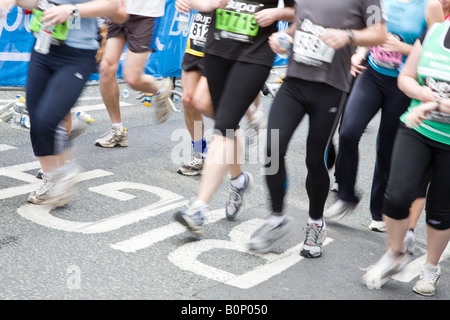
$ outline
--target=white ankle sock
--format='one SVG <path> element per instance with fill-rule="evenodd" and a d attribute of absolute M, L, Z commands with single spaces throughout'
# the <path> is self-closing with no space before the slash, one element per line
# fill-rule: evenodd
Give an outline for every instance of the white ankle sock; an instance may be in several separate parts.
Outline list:
<path fill-rule="evenodd" d="M 243 172 L 236 178 L 231 180 L 230 182 L 233 187 L 238 189 L 242 189 L 245 185 L 245 176 Z"/>
<path fill-rule="evenodd" d="M 112 126 L 114 128 L 119 129 L 123 132 L 124 131 L 123 128 L 124 130 L 123 123 L 121 122 L 119 123 L 113 123 Z"/>
<path fill-rule="evenodd" d="M 317 220 L 310 218 L 308 220 L 308 224 L 317 224 L 318 226 L 322 226 L 323 224 L 323 220 L 321 219 Z"/>

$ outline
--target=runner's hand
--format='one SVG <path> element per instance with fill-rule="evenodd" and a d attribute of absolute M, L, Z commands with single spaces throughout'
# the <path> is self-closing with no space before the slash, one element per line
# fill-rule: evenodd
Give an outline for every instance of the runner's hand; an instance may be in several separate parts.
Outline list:
<path fill-rule="evenodd" d="M 175 4 L 175 7 L 178 12 L 183 13 L 188 13 L 191 9 L 190 4 L 188 0 L 177 0 Z"/>
<path fill-rule="evenodd" d="M 409 128 L 414 128 L 412 127 L 418 128 L 419 126 L 427 117 L 426 115 L 431 111 L 435 110 L 437 105 L 436 102 L 428 102 L 420 105 L 411 109 L 409 113 L 406 118 L 406 126 Z"/>
<path fill-rule="evenodd" d="M 126 22 L 129 18 L 129 14 L 126 11 L 126 5 L 124 0 L 121 0 L 120 3 L 119 9 L 116 12 L 116 13 L 111 16 L 110 17 L 113 23 L 117 24 L 121 24 Z"/>
<path fill-rule="evenodd" d="M 362 71 L 367 69 L 363 64 L 364 59 L 361 55 L 356 53 L 356 54 L 353 55 L 351 59 L 351 68 L 350 72 L 353 77 L 356 77 L 357 74 L 362 74 Z"/>
<path fill-rule="evenodd" d="M 438 94 L 434 92 L 427 86 L 422 86 L 421 89 L 422 90 L 421 94 L 422 98 L 420 98 L 420 101 L 425 102 L 430 102 L 435 101 L 436 98 L 440 98 Z"/>
<path fill-rule="evenodd" d="M 335 29 L 326 29 L 326 30 L 325 34 L 324 34 L 319 37 L 323 42 L 324 40 L 325 44 L 332 48 L 332 49 L 337 50 L 345 46 L 346 45 L 350 44 L 350 40 L 348 35 L 346 31 L 345 30 Z"/>
<path fill-rule="evenodd" d="M 255 14 L 255 18 L 258 24 L 262 27 L 266 27 L 271 25 L 276 21 L 274 18 L 274 10 L 278 10 L 275 8 L 273 9 L 265 9 L 260 11 Z"/>
<path fill-rule="evenodd" d="M 16 6 L 17 1 L 15 0 L 0 0 L 0 18 L 4 18 L 14 6 Z"/>
<path fill-rule="evenodd" d="M 381 47 L 386 51 L 391 52 L 401 52 L 402 45 L 403 43 L 398 39 L 391 34 L 389 34 L 387 35 L 387 39 L 385 42 Z"/>
<path fill-rule="evenodd" d="M 278 54 L 283 54 L 287 53 L 287 50 L 279 44 L 279 32 L 276 32 L 271 35 L 268 40 L 269 46 L 271 47 L 272 51 Z M 288 39 L 291 44 L 293 43 L 293 39 L 290 35 L 286 34 L 287 39 Z"/>
<path fill-rule="evenodd" d="M 213 2 L 214 6 L 214 8 L 219 9 L 225 9 L 228 4 L 229 0 L 210 0 Z"/>
<path fill-rule="evenodd" d="M 60 24 L 66 22 L 71 16 L 72 5 L 60 5 L 51 8 L 45 11 L 42 20 L 44 28 L 46 28 L 50 26 Z"/>

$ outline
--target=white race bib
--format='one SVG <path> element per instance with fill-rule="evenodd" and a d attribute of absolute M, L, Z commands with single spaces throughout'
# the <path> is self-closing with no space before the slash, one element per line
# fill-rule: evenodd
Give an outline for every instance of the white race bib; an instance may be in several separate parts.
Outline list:
<path fill-rule="evenodd" d="M 294 38 L 293 53 L 294 60 L 303 64 L 325 68 L 329 66 L 333 60 L 335 54 L 335 50 L 327 45 L 318 37 L 325 32 L 325 28 L 314 24 L 308 20 L 304 20 L 299 30 L 296 30 Z"/>

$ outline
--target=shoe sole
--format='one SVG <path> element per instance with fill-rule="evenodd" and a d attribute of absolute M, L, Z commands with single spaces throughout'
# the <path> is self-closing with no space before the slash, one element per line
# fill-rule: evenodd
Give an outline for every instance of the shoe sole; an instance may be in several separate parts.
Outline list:
<path fill-rule="evenodd" d="M 202 173 L 202 171 L 201 170 L 197 171 L 183 171 L 180 169 L 176 171 L 178 172 L 176 173 L 182 174 L 180 175 L 191 176 L 201 175 Z"/>
<path fill-rule="evenodd" d="M 122 147 L 126 147 L 128 146 L 128 142 L 121 142 L 113 144 L 101 144 L 100 142 L 96 142 L 95 145 L 96 146 L 107 148 L 112 148 L 118 146 Z"/>
<path fill-rule="evenodd" d="M 185 215 L 184 215 L 179 212 L 178 211 L 175 215 L 175 220 L 184 226 L 190 231 L 198 235 L 203 235 L 203 229 L 195 224 L 194 221 Z"/>
<path fill-rule="evenodd" d="M 245 206 L 245 201 L 243 200 L 240 208 L 236 214 L 232 216 L 226 213 L 226 217 L 229 221 L 233 221 L 239 218 L 239 216 L 243 213 Z M 249 173 L 248 172 L 246 173 L 249 177 L 249 182 L 243 194 L 244 195 L 248 193 L 252 188 L 253 184 L 253 176 Z"/>

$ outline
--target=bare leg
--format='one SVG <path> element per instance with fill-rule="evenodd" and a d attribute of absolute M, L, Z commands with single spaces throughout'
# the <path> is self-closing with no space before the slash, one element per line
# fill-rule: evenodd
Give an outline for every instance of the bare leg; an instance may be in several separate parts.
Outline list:
<path fill-rule="evenodd" d="M 188 130 L 191 136 L 192 141 L 199 141 L 203 139 L 204 133 L 204 124 L 202 115 L 199 110 L 197 110 L 193 103 L 193 97 L 195 93 L 198 84 L 202 76 L 199 71 L 192 71 L 188 72 L 182 71 L 182 89 L 183 87 L 182 99 L 184 110 L 185 122 Z M 195 123 L 202 125 L 197 125 Z"/>
<path fill-rule="evenodd" d="M 119 100 L 119 86 L 116 77 L 120 62 L 120 57 L 126 44 L 126 38 L 109 38 L 106 43 L 105 52 L 100 65 L 100 79 L 99 81 L 101 94 L 112 123 L 121 123 L 121 118 Z"/>

